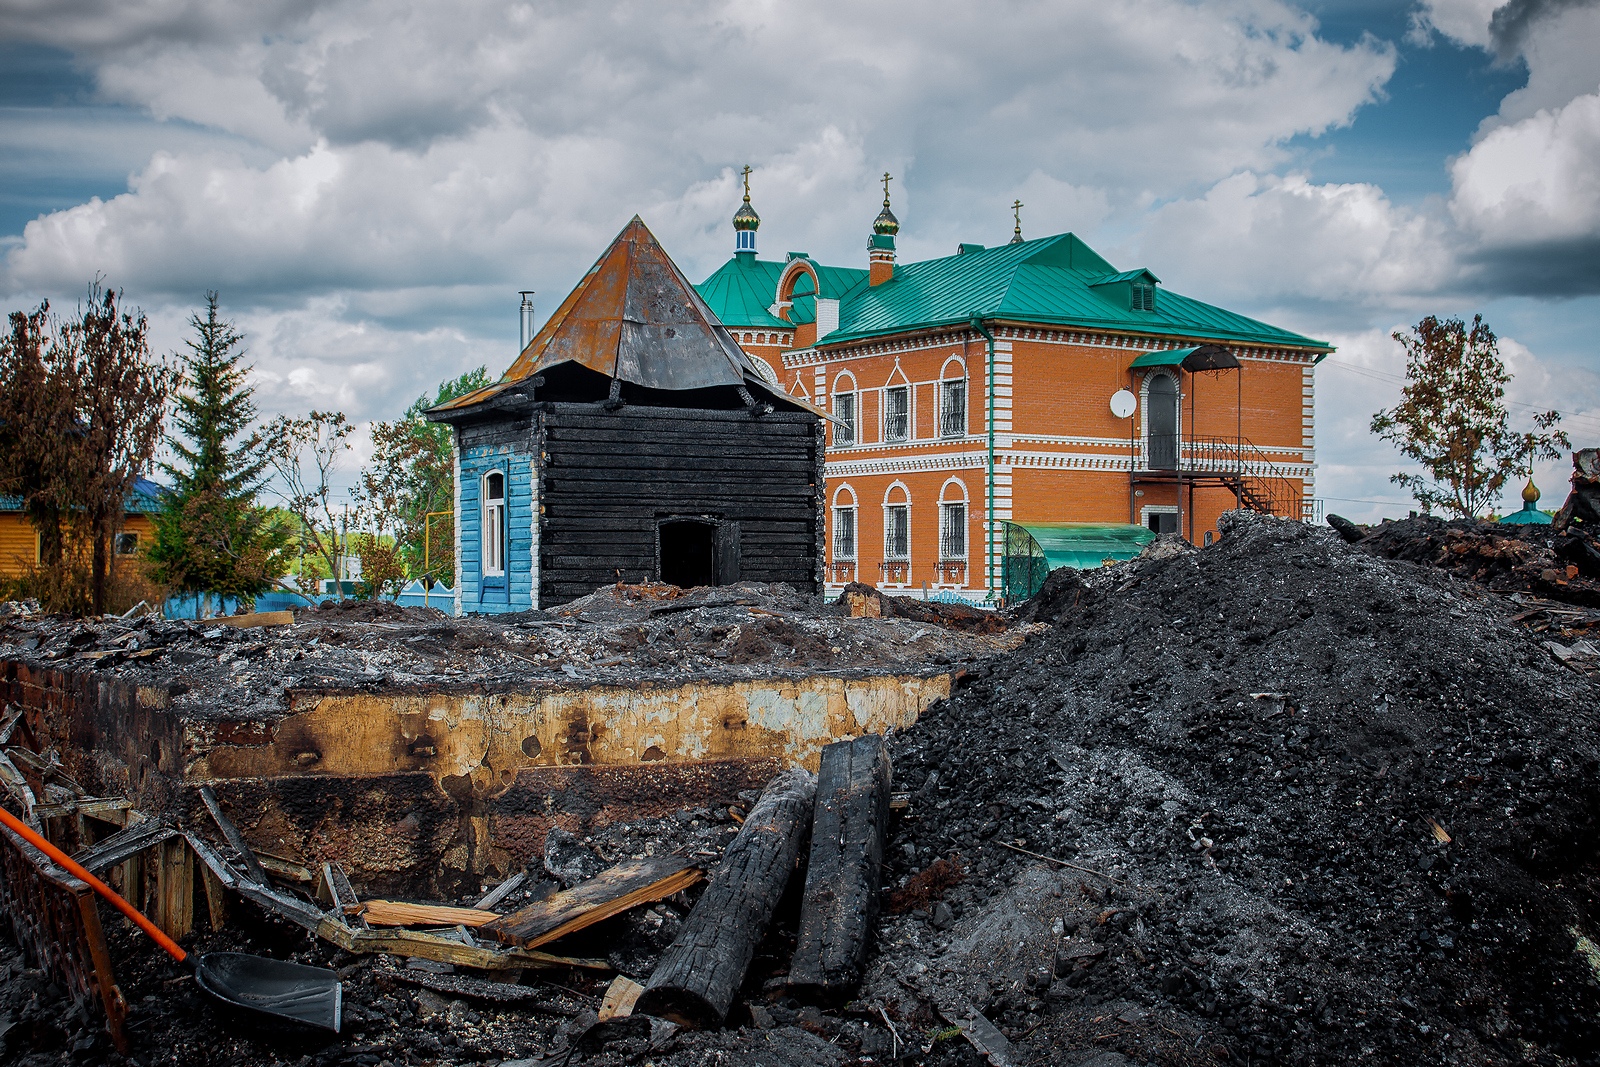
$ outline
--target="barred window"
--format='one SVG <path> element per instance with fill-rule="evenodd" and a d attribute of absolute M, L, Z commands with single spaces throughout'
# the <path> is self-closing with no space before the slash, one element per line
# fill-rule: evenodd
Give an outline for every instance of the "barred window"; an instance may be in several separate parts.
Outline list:
<path fill-rule="evenodd" d="M 905 561 L 909 559 L 910 551 L 909 528 L 909 507 L 905 505 L 886 505 L 884 511 L 885 546 L 884 559 L 891 561 Z"/>
<path fill-rule="evenodd" d="M 887 387 L 884 392 L 884 441 L 889 442 L 901 442 L 909 439 L 909 419 L 910 395 L 908 386 Z"/>
<path fill-rule="evenodd" d="M 967 504 L 962 502 L 940 504 L 940 560 L 964 560 L 967 556 Z"/>
<path fill-rule="evenodd" d="M 967 384 L 965 379 L 957 379 L 940 382 L 940 437 L 954 437 L 966 435 L 967 430 Z"/>
<path fill-rule="evenodd" d="M 835 560 L 848 561 L 856 559 L 856 509 L 852 507 L 835 507 L 834 518 L 833 556 Z"/>
<path fill-rule="evenodd" d="M 857 417 L 856 394 L 852 392 L 836 394 L 833 399 L 835 418 L 839 421 L 834 424 L 833 439 L 835 446 L 846 446 L 855 444 Z"/>

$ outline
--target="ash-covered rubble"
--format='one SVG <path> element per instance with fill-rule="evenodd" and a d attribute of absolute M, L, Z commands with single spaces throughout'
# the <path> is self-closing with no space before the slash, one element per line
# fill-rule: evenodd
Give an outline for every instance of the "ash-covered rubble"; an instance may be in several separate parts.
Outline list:
<path fill-rule="evenodd" d="M 1064 609 L 1053 625 L 930 710 L 895 746 L 897 788 L 911 791 L 911 805 L 889 853 L 904 877 L 954 853 L 969 873 L 934 909 L 886 922 L 877 970 L 861 993 L 927 1019 L 943 998 L 965 997 L 1020 1041 L 1026 1062 L 1074 1062 L 1062 1050 L 1104 1049 L 1152 1063 L 1595 1063 L 1600 1055 L 1600 977 L 1597 836 L 1600 826 L 1600 692 L 1507 618 L 1515 607 L 1478 586 L 1346 546 L 1326 530 L 1236 513 L 1216 546 L 1078 575 L 1058 571 L 1048 595 Z"/>
<path fill-rule="evenodd" d="M 436 609 L 400 607 L 386 602 L 350 600 L 296 612 L 294 626 L 230 627 L 223 620 L 171 621 L 155 617 L 70 621 L 16 610 L 0 621 L 0 657 L 112 672 L 138 682 L 168 685 L 174 710 L 210 717 L 256 716 L 296 687 L 388 690 L 508 688 L 523 684 L 623 684 L 639 681 L 680 681 L 949 668 L 1012 647 L 1020 637 L 1012 631 L 976 632 L 960 609 L 930 605 L 917 617 L 852 618 L 843 603 L 826 604 L 782 584 L 745 583 L 685 590 L 671 585 L 611 586 L 553 610 L 453 618 Z"/>

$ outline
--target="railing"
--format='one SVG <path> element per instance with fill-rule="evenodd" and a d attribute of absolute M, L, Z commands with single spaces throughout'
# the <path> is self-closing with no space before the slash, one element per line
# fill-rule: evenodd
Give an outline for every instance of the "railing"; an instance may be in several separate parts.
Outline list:
<path fill-rule="evenodd" d="M 945 560 L 939 562 L 937 566 L 938 584 L 945 585 L 951 585 L 960 587 L 966 585 L 968 563 L 964 560 Z"/>
<path fill-rule="evenodd" d="M 882 584 L 890 584 L 905 585 L 910 583 L 910 561 L 886 561 L 879 564 L 881 579 Z"/>
<path fill-rule="evenodd" d="M 1320 522 L 1312 513 L 1322 502 L 1304 499 L 1304 482 L 1283 470 L 1247 438 L 1194 438 L 1180 443 L 1163 439 L 1151 439 L 1147 446 L 1152 468 L 1215 476 L 1235 491 L 1242 506 L 1259 512 Z M 1157 466 L 1155 458 L 1168 458 L 1178 455 L 1178 462 Z"/>
<path fill-rule="evenodd" d="M 849 583 L 856 580 L 856 563 L 853 559 L 849 561 L 834 561 L 831 565 L 832 582 L 837 583 Z"/>

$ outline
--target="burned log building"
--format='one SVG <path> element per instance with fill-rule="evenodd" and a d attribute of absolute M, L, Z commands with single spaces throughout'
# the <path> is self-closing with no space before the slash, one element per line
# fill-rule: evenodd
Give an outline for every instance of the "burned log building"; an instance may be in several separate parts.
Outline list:
<path fill-rule="evenodd" d="M 610 582 L 662 581 L 682 586 L 724 585 L 739 581 L 784 582 L 806 592 L 821 591 L 823 543 L 823 417 L 805 401 L 785 394 L 764 362 L 746 355 L 636 215 L 541 328 L 499 382 L 430 410 L 427 417 L 453 426 L 456 452 L 456 614 L 516 611 L 568 602 Z"/>

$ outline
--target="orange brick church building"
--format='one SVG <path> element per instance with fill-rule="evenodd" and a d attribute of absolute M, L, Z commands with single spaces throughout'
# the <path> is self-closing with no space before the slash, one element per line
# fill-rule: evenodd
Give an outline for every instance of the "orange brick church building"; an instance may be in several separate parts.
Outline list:
<path fill-rule="evenodd" d="M 1130 556 L 1154 532 L 1178 532 L 1196 542 L 1211 538 L 1221 513 L 1241 506 L 1297 518 L 1310 516 L 1314 474 L 1313 369 L 1331 346 L 1170 291 L 1147 269 L 1119 271 L 1070 232 L 1024 241 L 1019 221 L 1008 245 L 961 244 L 954 255 L 902 265 L 895 260 L 898 223 L 890 208 L 886 179 L 883 209 L 871 225 L 865 268 L 820 265 L 800 251 L 780 261 L 759 259 L 755 241 L 760 222 L 748 195 L 734 217 L 735 255 L 696 289 L 744 349 L 768 365 L 783 388 L 832 414 L 826 458 L 828 532 L 825 582 L 832 593 L 852 580 L 911 595 L 955 597 L 982 604 L 1027 595 L 1050 566 Z"/>

